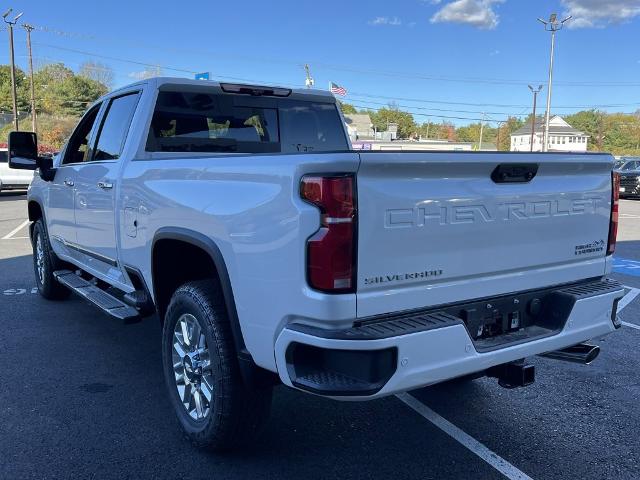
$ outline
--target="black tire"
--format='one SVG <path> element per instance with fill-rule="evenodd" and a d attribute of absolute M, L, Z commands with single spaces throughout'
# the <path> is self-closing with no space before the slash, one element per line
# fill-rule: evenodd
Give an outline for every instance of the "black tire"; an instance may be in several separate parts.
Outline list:
<path fill-rule="evenodd" d="M 215 451 L 225 451 L 234 449 L 252 442 L 261 431 L 269 417 L 272 394 L 272 388 L 250 389 L 243 383 L 235 350 L 230 326 L 220 289 L 213 279 L 186 283 L 178 288 L 173 295 L 165 316 L 162 337 L 162 347 L 164 371 L 168 393 L 186 437 L 196 446 L 208 448 Z M 174 329 L 179 318 L 185 314 L 194 315 L 207 342 L 211 364 L 211 375 L 214 386 L 208 414 L 202 419 L 193 419 L 183 404 L 178 392 L 177 383 L 174 375 L 173 358 Z"/>
<path fill-rule="evenodd" d="M 46 228 L 42 219 L 38 219 L 35 223 L 33 228 L 32 237 L 33 257 L 34 273 L 37 287 L 40 294 L 45 298 L 49 300 L 60 300 L 68 298 L 71 292 L 54 278 L 53 272 L 63 268 L 63 263 L 55 254 L 51 248 Z M 38 260 L 38 242 L 41 242 L 42 253 L 41 264 L 42 270 L 40 271 Z"/>

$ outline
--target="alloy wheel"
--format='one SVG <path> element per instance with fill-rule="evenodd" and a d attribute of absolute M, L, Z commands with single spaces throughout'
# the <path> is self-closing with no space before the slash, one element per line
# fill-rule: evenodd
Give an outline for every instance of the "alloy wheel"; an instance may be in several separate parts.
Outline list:
<path fill-rule="evenodd" d="M 214 387 L 214 380 L 211 368 L 211 358 L 206 338 L 196 318 L 191 314 L 184 313 L 179 317 L 174 328 L 172 352 L 172 360 L 175 383 L 180 401 L 191 418 L 195 420 L 202 420 L 209 415 L 212 406 Z"/>
<path fill-rule="evenodd" d="M 36 240 L 36 269 L 38 276 L 39 283 L 42 285 L 44 284 L 45 274 L 45 267 L 44 250 L 42 240 L 42 235 L 38 234 Z"/>

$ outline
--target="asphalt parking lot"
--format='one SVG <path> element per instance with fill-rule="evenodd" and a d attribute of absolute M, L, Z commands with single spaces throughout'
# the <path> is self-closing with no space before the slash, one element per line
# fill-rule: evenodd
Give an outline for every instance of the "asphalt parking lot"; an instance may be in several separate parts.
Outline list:
<path fill-rule="evenodd" d="M 281 387 L 276 389 L 271 420 L 263 437 L 252 449 L 241 454 L 217 455 L 195 449 L 180 436 L 177 420 L 165 395 L 160 358 L 159 325 L 155 317 L 133 325 L 123 325 L 108 318 L 77 297 L 61 303 L 45 301 L 36 293 L 26 221 L 26 200 L 24 194 L 0 193 L 0 479 L 51 478 L 280 478 L 418 478 L 422 479 L 501 478 L 625 479 L 640 478 L 640 294 L 640 251 L 640 201 L 622 200 L 620 230 L 614 276 L 631 289 L 621 313 L 625 326 L 597 342 L 603 348 L 600 356 L 590 367 L 535 357 L 537 382 L 526 389 L 504 390 L 492 379 L 426 388 L 400 396 L 362 403 L 340 403 L 310 396 Z"/>

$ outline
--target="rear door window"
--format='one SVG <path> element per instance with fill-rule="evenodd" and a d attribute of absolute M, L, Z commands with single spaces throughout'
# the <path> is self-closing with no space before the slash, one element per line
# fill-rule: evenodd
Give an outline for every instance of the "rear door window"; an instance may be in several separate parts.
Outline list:
<path fill-rule="evenodd" d="M 93 158 L 93 161 L 118 159 L 121 155 L 126 137 L 133 115 L 135 111 L 139 96 L 138 92 L 132 93 L 114 98 L 110 101 L 101 126 Z"/>

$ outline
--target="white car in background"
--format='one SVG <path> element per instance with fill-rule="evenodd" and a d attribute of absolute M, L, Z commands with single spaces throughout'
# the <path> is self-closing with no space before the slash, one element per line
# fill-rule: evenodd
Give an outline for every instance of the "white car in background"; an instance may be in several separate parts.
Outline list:
<path fill-rule="evenodd" d="M 33 178 L 33 171 L 9 169 L 8 162 L 7 148 L 0 148 L 0 191 L 22 189 L 26 190 L 29 186 Z"/>

